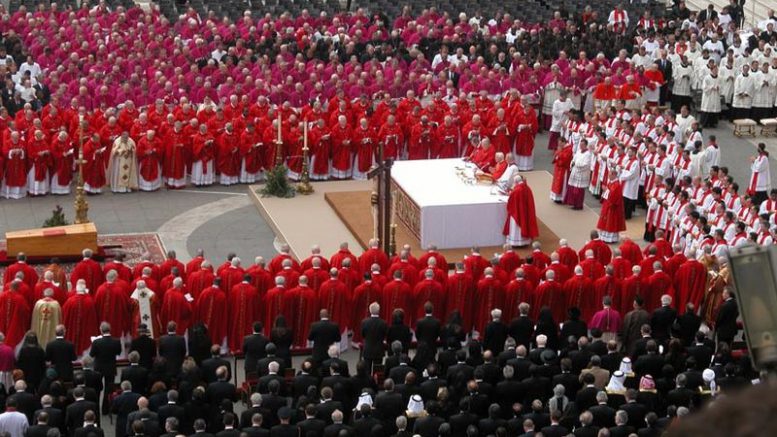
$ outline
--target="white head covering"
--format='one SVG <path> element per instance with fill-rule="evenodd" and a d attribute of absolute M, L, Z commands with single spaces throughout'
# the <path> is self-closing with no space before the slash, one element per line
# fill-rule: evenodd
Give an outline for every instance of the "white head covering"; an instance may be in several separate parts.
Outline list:
<path fill-rule="evenodd" d="M 358 410 L 360 409 L 362 405 L 369 405 L 371 408 L 373 404 L 373 400 L 369 393 L 365 392 L 359 396 L 356 408 Z"/>
<path fill-rule="evenodd" d="M 408 403 L 407 409 L 409 413 L 421 414 L 424 410 L 424 404 L 421 396 L 416 394 L 411 397 Z"/>
<path fill-rule="evenodd" d="M 632 373 L 632 363 L 630 358 L 628 357 L 624 357 L 621 362 L 619 369 L 624 375 L 628 375 Z"/>
<path fill-rule="evenodd" d="M 715 378 L 716 376 L 713 370 L 708 368 L 703 371 L 702 375 L 704 382 L 708 384 L 711 392 L 714 397 L 717 389 Z"/>
<path fill-rule="evenodd" d="M 625 375 L 622 371 L 618 370 L 612 374 L 609 382 L 606 387 L 606 390 L 616 392 L 623 391 L 627 390 L 625 389 L 624 382 L 626 378 Z"/>

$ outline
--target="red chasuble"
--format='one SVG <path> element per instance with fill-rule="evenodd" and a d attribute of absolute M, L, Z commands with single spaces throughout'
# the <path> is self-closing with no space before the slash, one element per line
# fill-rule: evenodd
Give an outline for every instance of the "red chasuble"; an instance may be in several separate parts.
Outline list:
<path fill-rule="evenodd" d="M 674 276 L 675 303 L 675 307 L 684 309 L 689 301 L 695 304 L 695 308 L 699 308 L 706 289 L 707 275 L 707 271 L 703 264 L 697 260 L 693 259 L 689 259 L 678 268 Z"/>
<path fill-rule="evenodd" d="M 194 316 L 194 321 L 204 323 L 207 327 L 212 344 L 222 344 L 224 338 L 227 334 L 227 323 L 228 319 L 227 310 L 227 298 L 225 292 L 220 288 L 209 286 L 201 292 L 196 302 Z"/>
<path fill-rule="evenodd" d="M 357 286 L 353 293 L 351 304 L 352 311 L 351 324 L 354 332 L 353 341 L 359 344 L 362 340 L 361 330 L 360 328 L 362 320 L 369 315 L 369 305 L 375 301 L 383 308 L 381 287 L 370 279 Z"/>
<path fill-rule="evenodd" d="M 410 308 L 412 303 L 412 288 L 404 280 L 394 279 L 386 284 L 382 291 L 382 299 L 383 305 L 381 308 L 381 317 L 388 323 L 392 323 L 392 314 L 395 309 L 400 309 L 404 311 L 405 315 L 405 320 L 408 320 Z"/>
<path fill-rule="evenodd" d="M 346 285 L 338 279 L 330 279 L 321 285 L 318 291 L 318 299 L 320 308 L 328 310 L 330 319 L 340 327 L 341 331 L 350 325 L 348 306 L 349 300 L 348 291 Z"/>
<path fill-rule="evenodd" d="M 191 305 L 184 296 L 184 292 L 180 289 L 174 288 L 170 288 L 165 292 L 160 313 L 160 319 L 162 326 L 166 326 L 171 321 L 176 322 L 177 327 L 176 331 L 178 335 L 183 335 L 187 330 L 191 323 L 192 317 L 192 312 Z"/>
<path fill-rule="evenodd" d="M 602 206 L 600 216 L 597 225 L 597 229 L 603 231 L 611 233 L 618 233 L 626 230 L 625 215 L 623 200 L 622 184 L 618 179 L 609 183 L 606 190 L 602 196 Z"/>
<path fill-rule="evenodd" d="M 504 287 L 497 279 L 487 276 L 477 282 L 476 303 L 474 313 L 474 328 L 483 335 L 485 332 L 485 327 L 491 320 L 491 310 L 498 308 L 503 308 L 504 304 Z"/>
<path fill-rule="evenodd" d="M 103 272 L 99 264 L 95 261 L 91 259 L 84 259 L 76 265 L 71 273 L 70 278 L 72 289 L 75 289 L 78 280 L 82 279 L 86 282 L 86 287 L 90 295 L 94 294 L 99 286 L 104 282 Z"/>
<path fill-rule="evenodd" d="M 87 294 L 76 293 L 69 297 L 63 308 L 63 323 L 66 328 L 66 339 L 74 343 L 77 355 L 80 355 L 91 346 L 91 337 L 98 335 L 98 324 L 97 315 L 94 302 L 91 296 Z"/>
<path fill-rule="evenodd" d="M 513 219 L 520 227 L 521 237 L 528 239 L 533 239 L 540 235 L 536 219 L 535 204 L 532 191 L 524 181 L 515 186 L 509 197 L 507 206 L 508 218 L 505 223 L 503 230 L 503 235 L 508 235 L 510 232 L 510 219 Z"/>
<path fill-rule="evenodd" d="M 112 335 L 118 337 L 130 332 L 130 310 L 129 299 L 125 287 L 117 283 L 104 283 L 98 289 L 95 295 L 95 301 L 97 314 L 99 322 L 105 321 L 110 324 Z"/>
<path fill-rule="evenodd" d="M 21 342 L 30 326 L 31 308 L 24 297 L 17 292 L 8 290 L 0 294 L 0 331 L 5 334 L 5 343 L 13 348 Z M 67 326 L 67 318 L 65 323 Z"/>
<path fill-rule="evenodd" d="M 294 346 L 301 348 L 307 347 L 308 332 L 311 324 L 318 320 L 320 309 L 318 303 L 316 291 L 309 287 L 301 285 L 289 291 L 288 296 L 288 304 L 292 309 L 289 313 L 293 313 L 291 326 L 294 336 Z"/>
<path fill-rule="evenodd" d="M 228 296 L 229 325 L 228 338 L 229 349 L 234 353 L 241 351 L 244 337 L 252 332 L 252 326 L 255 321 L 260 320 L 260 309 L 261 305 L 258 293 L 255 287 L 247 283 L 241 283 L 234 286 L 231 290 Z"/>

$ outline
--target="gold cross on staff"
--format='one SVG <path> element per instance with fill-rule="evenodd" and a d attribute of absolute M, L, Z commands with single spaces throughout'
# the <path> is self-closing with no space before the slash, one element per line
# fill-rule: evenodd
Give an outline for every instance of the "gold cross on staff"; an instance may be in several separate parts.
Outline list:
<path fill-rule="evenodd" d="M 78 166 L 78 173 L 75 198 L 74 202 L 75 218 L 75 223 L 78 224 L 89 223 L 88 214 L 89 206 L 84 194 L 84 185 L 83 166 L 86 162 L 83 156 L 83 147 L 80 147 L 78 157 L 75 162 Z"/>

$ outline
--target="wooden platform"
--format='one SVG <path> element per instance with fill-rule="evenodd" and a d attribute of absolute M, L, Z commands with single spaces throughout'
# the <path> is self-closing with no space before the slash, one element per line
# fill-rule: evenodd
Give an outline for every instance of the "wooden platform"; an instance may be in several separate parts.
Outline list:
<path fill-rule="evenodd" d="M 92 223 L 63 226 L 6 232 L 7 252 L 13 255 L 23 251 L 29 257 L 41 256 L 79 256 L 84 249 L 90 249 L 97 254 L 98 248 L 96 226 Z"/>
<path fill-rule="evenodd" d="M 288 243 L 294 256 L 303 259 L 309 255 L 311 246 L 317 243 L 325 255 L 336 252 L 341 242 L 347 242 L 354 254 L 360 254 L 373 234 L 372 216 L 369 196 L 374 184 L 368 181 L 313 182 L 315 193 L 309 196 L 299 196 L 289 199 L 262 197 L 256 191 L 260 185 L 249 186 L 249 193 L 260 214 L 273 230 L 280 241 Z M 598 214 L 587 206 L 581 211 L 573 211 L 570 207 L 553 203 L 549 198 L 552 175 L 545 171 L 521 172 L 533 190 L 542 246 L 544 251 L 549 252 L 557 248 L 559 238 L 566 238 L 572 247 L 579 248 L 587 242 L 590 230 L 595 229 L 598 218 Z M 410 237 L 406 229 L 400 224 L 397 230 L 397 245 L 410 244 L 415 254 L 423 252 L 415 238 Z M 468 251 L 468 247 L 443 252 L 449 260 L 461 259 Z M 629 222 L 629 234 L 639 232 L 645 217 L 638 217 Z M 480 248 L 486 257 L 501 251 L 501 247 Z M 523 249 L 521 253 L 526 253 L 529 249 Z"/>
<path fill-rule="evenodd" d="M 369 241 L 373 236 L 373 217 L 369 208 L 364 208 L 363 205 L 369 205 L 371 191 L 355 191 L 353 192 L 339 192 L 327 193 L 325 197 L 328 203 L 365 250 Z M 412 253 L 417 254 L 423 253 L 426 248 L 422 248 L 418 239 L 412 235 L 405 225 L 398 222 L 396 239 L 398 248 L 405 244 L 410 244 Z M 540 241 L 549 247 L 554 247 L 559 238 L 543 223 L 539 220 Z M 443 249 L 439 251 L 449 260 L 460 260 L 470 252 L 470 248 Z M 491 247 L 481 247 L 482 255 L 489 257 L 502 251 L 502 246 L 493 246 Z M 529 248 L 518 250 L 522 255 L 531 252 Z"/>

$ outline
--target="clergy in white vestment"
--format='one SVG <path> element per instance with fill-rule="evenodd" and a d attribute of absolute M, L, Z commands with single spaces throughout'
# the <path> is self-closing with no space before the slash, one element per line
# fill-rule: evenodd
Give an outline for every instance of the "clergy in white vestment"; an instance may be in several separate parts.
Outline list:
<path fill-rule="evenodd" d="M 749 118 L 752 106 L 754 87 L 753 77 L 750 73 L 750 66 L 746 64 L 742 66 L 742 74 L 736 77 L 734 83 L 734 87 L 732 103 L 732 111 L 731 116 L 733 120 Z"/>
<path fill-rule="evenodd" d="M 108 170 L 109 182 L 112 192 L 117 193 L 126 193 L 138 189 L 138 176 L 136 154 L 136 146 L 134 140 L 130 138 L 128 132 L 124 130 L 120 137 L 116 138 L 112 145 Z"/>
<path fill-rule="evenodd" d="M 767 199 L 767 192 L 771 189 L 769 161 L 765 143 L 758 143 L 758 155 L 751 158 L 751 175 L 750 182 L 747 193 L 753 197 L 753 203 L 757 205 Z"/>
<path fill-rule="evenodd" d="M 717 127 L 718 118 L 721 108 L 720 79 L 718 75 L 718 67 L 713 65 L 710 73 L 703 79 L 702 86 L 702 97 L 700 111 L 700 120 L 702 127 L 706 128 L 708 127 L 713 128 Z"/>
<path fill-rule="evenodd" d="M 771 93 L 771 89 L 772 85 L 777 79 L 770 69 L 768 63 L 763 63 L 758 72 L 755 71 L 756 65 L 754 62 L 752 75 L 754 76 L 754 90 L 752 106 L 752 119 L 758 121 L 765 118 L 770 118 L 774 104 L 774 98 Z"/>
<path fill-rule="evenodd" d="M 619 179 L 623 184 L 623 196 L 624 200 L 625 216 L 627 220 L 631 218 L 634 211 L 639 192 L 640 170 L 640 163 L 636 156 L 638 150 L 633 146 L 628 148 L 627 152 L 627 156 L 623 161 L 619 170 Z"/>
<path fill-rule="evenodd" d="M 588 148 L 588 140 L 582 139 L 578 145 L 578 149 L 574 156 L 570 165 L 570 173 L 568 181 L 568 185 L 564 201 L 568 205 L 572 206 L 573 209 L 579 210 L 583 208 L 585 189 L 589 186 L 593 164 L 593 158 L 592 153 Z"/>
<path fill-rule="evenodd" d="M 672 92 L 672 108 L 675 112 L 679 112 L 683 106 L 688 106 L 691 102 L 691 81 L 693 74 L 693 68 L 688 62 L 687 57 L 683 55 L 679 64 L 673 66 L 672 77 L 674 81 Z"/>

